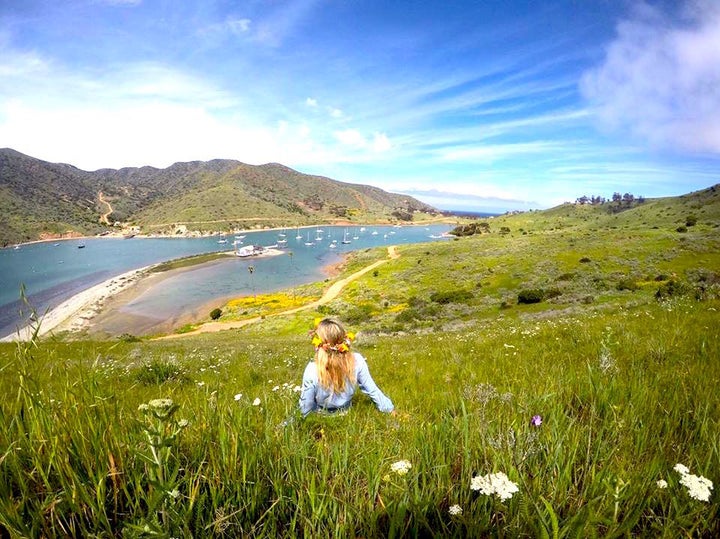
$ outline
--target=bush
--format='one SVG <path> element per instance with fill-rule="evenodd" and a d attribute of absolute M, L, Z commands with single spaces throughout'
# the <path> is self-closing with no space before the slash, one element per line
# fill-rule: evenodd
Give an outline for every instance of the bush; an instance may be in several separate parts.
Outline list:
<path fill-rule="evenodd" d="M 441 304 L 456 303 L 462 303 L 466 302 L 474 297 L 472 291 L 461 289 L 446 291 L 438 292 L 434 292 L 430 297 L 431 301 Z"/>
<path fill-rule="evenodd" d="M 140 342 L 141 339 L 134 335 L 127 333 L 122 333 L 118 338 L 119 341 L 129 343 Z"/>
<path fill-rule="evenodd" d="M 631 278 L 624 278 L 619 281 L 616 285 L 616 289 L 620 291 L 626 290 L 633 291 L 638 290 L 639 286 L 635 280 Z"/>
<path fill-rule="evenodd" d="M 588 257 L 583 257 L 578 261 L 581 263 L 587 263 L 591 262 L 591 259 Z"/>
<path fill-rule="evenodd" d="M 686 233 L 687 231 L 687 227 L 682 225 L 676 228 L 676 230 L 677 232 L 682 233 Z"/>
<path fill-rule="evenodd" d="M 210 313 L 210 317 L 212 320 L 216 320 L 220 318 L 222 314 L 222 310 L 219 308 L 214 308 Z"/>
<path fill-rule="evenodd" d="M 566 272 L 568 273 L 564 273 L 557 277 L 557 281 L 569 281 L 574 279 L 575 278 L 575 274 L 571 272 Z"/>
<path fill-rule="evenodd" d="M 689 215 L 686 219 L 685 226 L 690 227 L 695 226 L 697 223 L 697 217 L 693 215 Z"/>
<path fill-rule="evenodd" d="M 526 289 L 519 292 L 518 297 L 518 304 L 528 304 L 539 303 L 544 299 L 545 295 L 543 289 Z"/>
<path fill-rule="evenodd" d="M 656 299 L 661 300 L 673 297 L 688 295 L 692 290 L 690 286 L 685 283 L 672 279 L 659 287 L 655 294 Z"/>
<path fill-rule="evenodd" d="M 158 385 L 165 382 L 171 381 L 175 381 L 183 383 L 189 380 L 185 371 L 181 366 L 174 362 L 166 360 L 160 360 L 156 359 L 142 365 L 135 374 L 135 379 L 143 385 Z"/>

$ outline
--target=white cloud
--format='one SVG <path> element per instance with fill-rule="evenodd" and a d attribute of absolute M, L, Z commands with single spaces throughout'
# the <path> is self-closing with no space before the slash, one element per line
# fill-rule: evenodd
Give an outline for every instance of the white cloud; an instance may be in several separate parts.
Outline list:
<path fill-rule="evenodd" d="M 367 140 L 358 130 L 354 129 L 345 129 L 347 130 L 337 131 L 334 134 L 335 138 L 344 145 L 356 148 L 365 148 L 367 145 Z"/>
<path fill-rule="evenodd" d="M 385 133 L 375 133 L 373 138 L 372 147 L 373 151 L 380 153 L 388 151 L 392 149 L 392 145 L 390 141 Z"/>
<path fill-rule="evenodd" d="M 536 142 L 470 146 L 465 148 L 461 147 L 443 149 L 440 153 L 441 158 L 448 161 L 465 161 L 470 160 L 474 161 L 491 162 L 504 159 L 531 154 L 544 153 L 560 149 L 567 148 L 567 144 L 553 141 L 534 141 Z"/>
<path fill-rule="evenodd" d="M 308 107 L 315 108 L 318 106 L 317 100 L 312 98 L 308 97 L 305 102 Z"/>
<path fill-rule="evenodd" d="M 333 118 L 341 118 L 345 115 L 341 109 L 333 108 L 329 108 L 328 110 L 330 114 Z"/>
<path fill-rule="evenodd" d="M 252 20 L 245 18 L 240 19 L 229 19 L 225 22 L 225 26 L 233 33 L 237 34 L 241 34 L 249 31 L 251 24 Z"/>
<path fill-rule="evenodd" d="M 603 64 L 585 73 L 580 84 L 581 92 L 595 107 L 602 125 L 617 132 L 628 132 L 652 146 L 703 152 L 720 153 L 720 2 L 699 0 L 692 3 L 685 2 L 684 21 L 672 23 L 659 11 L 644 4 L 632 19 L 623 21 L 617 26 L 617 38 L 608 46 Z"/>

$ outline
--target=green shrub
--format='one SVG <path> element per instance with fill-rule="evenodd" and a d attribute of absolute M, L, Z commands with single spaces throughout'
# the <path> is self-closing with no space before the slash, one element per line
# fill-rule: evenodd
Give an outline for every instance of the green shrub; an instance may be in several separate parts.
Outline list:
<path fill-rule="evenodd" d="M 448 291 L 434 292 L 430 297 L 431 301 L 441 304 L 456 303 L 462 303 L 466 302 L 474 297 L 473 293 L 471 291 L 463 289 L 457 289 Z"/>
<path fill-rule="evenodd" d="M 135 374 L 135 379 L 140 383 L 144 385 L 158 385 L 165 382 L 174 381 L 183 383 L 189 381 L 189 379 L 183 367 L 175 362 L 168 360 L 154 359 L 145 363 L 139 368 Z"/>
<path fill-rule="evenodd" d="M 526 289 L 520 291 L 518 295 L 518 304 L 528 304 L 539 303 L 544 299 L 545 295 L 543 289 Z"/>
<path fill-rule="evenodd" d="M 676 228 L 676 230 L 677 232 L 682 233 L 686 233 L 687 231 L 687 227 L 682 225 Z"/>
<path fill-rule="evenodd" d="M 574 279 L 575 278 L 575 274 L 571 272 L 566 272 L 568 273 L 564 273 L 557 277 L 557 281 L 569 281 Z"/>
<path fill-rule="evenodd" d="M 693 215 L 689 215 L 686 219 L 685 226 L 689 227 L 694 226 L 697 224 L 697 217 Z"/>
<path fill-rule="evenodd" d="M 220 318 L 222 314 L 222 310 L 219 308 L 214 308 L 210 313 L 210 317 L 212 320 L 216 320 Z"/>
<path fill-rule="evenodd" d="M 587 263 L 591 262 L 591 259 L 588 257 L 583 257 L 578 261 L 581 263 Z"/>
<path fill-rule="evenodd" d="M 620 291 L 626 290 L 633 291 L 638 290 L 639 286 L 635 280 L 631 278 L 624 278 L 619 281 L 616 285 L 616 289 Z"/>
<path fill-rule="evenodd" d="M 687 295 L 691 293 L 692 289 L 688 284 L 672 279 L 659 286 L 654 296 L 659 300 L 667 299 L 667 298 Z"/>
<path fill-rule="evenodd" d="M 141 339 L 134 335 L 127 333 L 122 333 L 118 338 L 119 341 L 128 343 L 139 342 L 140 342 Z"/>

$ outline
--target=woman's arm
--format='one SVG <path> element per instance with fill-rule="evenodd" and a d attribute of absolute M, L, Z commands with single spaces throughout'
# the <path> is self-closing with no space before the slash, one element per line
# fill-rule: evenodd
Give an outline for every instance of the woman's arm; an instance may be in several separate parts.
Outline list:
<path fill-rule="evenodd" d="M 304 417 L 316 408 L 316 403 L 315 398 L 317 387 L 317 370 L 314 362 L 310 362 L 307 366 L 304 372 L 299 403 L 300 411 Z"/>
<path fill-rule="evenodd" d="M 356 364 L 357 382 L 362 392 L 369 396 L 376 406 L 382 412 L 391 413 L 394 409 L 393 403 L 378 387 L 370 374 L 366 360 L 359 354 L 355 354 Z"/>

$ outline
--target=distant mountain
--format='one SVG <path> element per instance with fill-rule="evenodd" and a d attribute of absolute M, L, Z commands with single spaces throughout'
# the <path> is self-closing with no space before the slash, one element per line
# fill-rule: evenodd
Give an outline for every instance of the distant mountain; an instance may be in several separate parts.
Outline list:
<path fill-rule="evenodd" d="M 395 221 L 411 220 L 416 212 L 434 214 L 438 210 L 409 196 L 390 193 L 371 186 L 344 183 L 324 177 L 304 174 L 279 164 L 255 166 L 232 160 L 219 160 L 176 163 L 165 169 L 149 167 L 98 170 L 93 172 L 83 171 L 71 165 L 45 162 L 9 149 L 0 149 L 0 246 L 47 237 L 94 234 L 108 230 L 109 224 L 120 222 L 137 226 L 144 232 L 172 233 L 182 224 L 189 230 L 220 231 L 257 226 L 292 226 L 340 220 L 351 222 Z"/>

